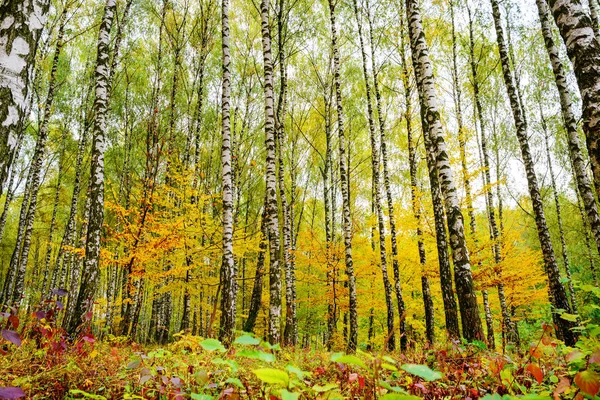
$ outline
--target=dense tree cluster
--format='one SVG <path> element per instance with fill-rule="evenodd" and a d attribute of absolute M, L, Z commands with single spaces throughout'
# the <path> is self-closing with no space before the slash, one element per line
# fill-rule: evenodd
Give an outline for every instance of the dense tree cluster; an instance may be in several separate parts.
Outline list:
<path fill-rule="evenodd" d="M 179 331 L 232 343 L 236 329 L 254 332 L 274 343 L 348 349 L 383 347 L 390 351 L 447 339 L 481 340 L 493 349 L 500 335 L 502 344 L 519 344 L 531 325 L 553 318 L 557 337 L 572 345 L 576 340 L 576 313 L 595 318 L 579 285 L 598 285 L 596 268 L 600 242 L 600 32 L 596 0 L 374 0 L 328 1 L 150 0 L 3 0 L 0 4 L 0 262 L 0 304 L 22 311 L 45 307 L 45 300 L 58 297 L 66 309 L 60 325 L 73 337 L 91 329 L 102 335 L 128 336 L 144 342 L 166 343 Z"/>

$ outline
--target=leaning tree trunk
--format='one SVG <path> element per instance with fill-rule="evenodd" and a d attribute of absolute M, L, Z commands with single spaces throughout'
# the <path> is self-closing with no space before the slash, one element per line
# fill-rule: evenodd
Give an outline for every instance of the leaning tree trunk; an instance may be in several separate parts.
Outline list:
<path fill-rule="evenodd" d="M 223 73 L 222 82 L 222 100 L 221 104 L 222 118 L 222 157 L 221 161 L 222 169 L 223 225 L 223 252 L 220 281 L 222 287 L 221 306 L 221 324 L 219 338 L 228 345 L 232 342 L 235 328 L 237 286 L 233 250 L 233 193 L 232 170 L 230 114 L 230 39 L 229 16 L 229 0 L 222 0 L 222 69 Z"/>
<path fill-rule="evenodd" d="M 540 113 L 542 128 L 544 135 L 544 140 L 548 169 L 557 216 L 557 222 L 559 230 L 559 235 L 561 246 L 561 250 L 566 276 L 568 280 L 568 285 L 571 308 L 574 313 L 577 313 L 577 308 L 573 282 L 572 284 L 570 265 L 562 215 L 562 210 L 559 199 L 559 194 L 557 188 L 550 152 L 548 127 L 544 116 L 541 101 L 540 104 Z"/>
<path fill-rule="evenodd" d="M 530 150 L 527 128 L 519 102 L 509 61 L 500 15 L 498 0 L 491 0 L 494 20 L 500 57 L 505 85 L 508 93 L 517 134 L 526 171 L 529 190 L 535 216 L 536 224 L 547 273 L 552 303 L 555 309 L 561 309 L 570 312 L 570 308 L 565 289 L 560 280 L 560 275 L 546 220 L 541 196 Z M 557 328 L 567 345 L 573 345 L 577 339 L 571 329 L 574 325 L 570 322 L 561 318 L 555 318 L 558 324 Z"/>
<path fill-rule="evenodd" d="M 346 153 L 346 142 L 344 126 L 344 114 L 342 102 L 340 68 L 340 56 L 337 42 L 338 38 L 335 15 L 335 0 L 329 0 L 330 23 L 333 58 L 333 71 L 338 122 L 339 150 L 339 157 L 342 199 L 342 213 L 345 253 L 345 260 L 348 288 L 349 292 L 349 318 L 348 351 L 355 352 L 358 342 L 358 327 L 356 286 L 354 271 L 352 252 L 352 225 L 350 207 L 349 165 Z"/>
<path fill-rule="evenodd" d="M 589 224 L 594 237 L 597 249 L 600 253 L 600 218 L 597 205 L 590 180 L 588 176 L 587 167 L 581 149 L 580 139 L 577 128 L 577 122 L 574 115 L 570 92 L 567 83 L 565 70 L 554 42 L 552 30 L 548 15 L 548 9 L 546 0 L 536 0 L 543 35 L 545 44 L 551 63 L 559 96 L 563 120 L 566 131 L 570 157 L 576 179 L 577 188 L 583 202 Z"/>
<path fill-rule="evenodd" d="M 273 72 L 271 48 L 271 39 L 269 21 L 269 0 L 262 0 L 261 7 L 262 44 L 264 62 L 265 126 L 266 168 L 266 211 L 268 222 L 270 261 L 270 296 L 269 319 L 269 341 L 273 344 L 279 343 L 280 339 L 281 300 L 281 271 L 279 263 L 280 246 L 279 233 L 276 164 L 276 147 L 274 125 L 273 78 Z"/>
<path fill-rule="evenodd" d="M 581 0 L 547 0 L 559 30 L 567 48 L 567 53 L 572 63 L 582 100 L 583 112 L 582 116 L 583 122 L 583 129 L 586 135 L 588 151 L 590 157 L 596 192 L 600 198 L 600 40 L 594 35 L 593 23 L 583 6 Z"/>
<path fill-rule="evenodd" d="M 405 118 L 407 126 L 409 158 L 409 166 L 411 185 L 411 198 L 414 214 L 417 224 L 417 229 L 419 256 L 422 272 L 422 286 L 426 323 L 432 323 L 427 327 L 429 343 L 434 345 L 434 314 L 433 301 L 430 294 L 429 281 L 426 275 L 426 256 L 424 244 L 423 233 L 421 226 L 421 209 L 418 198 L 417 173 L 417 160 L 416 147 L 413 140 L 412 117 L 412 86 L 409 80 L 409 73 L 408 64 L 405 54 L 405 44 L 404 11 L 400 18 L 401 29 L 400 36 L 400 53 L 403 67 L 402 76 L 406 106 L 405 111 Z M 447 333 L 452 339 L 460 336 L 457 306 L 452 285 L 452 278 L 448 253 L 447 236 L 444 218 L 444 213 L 435 160 L 435 155 L 430 150 L 431 145 L 427 135 L 423 135 L 425 144 L 425 150 L 431 189 L 433 209 L 441 287 Z M 404 1 L 400 3 L 403 9 Z"/>
<path fill-rule="evenodd" d="M 103 19 L 100 26 L 96 67 L 96 93 L 94 103 L 94 122 L 90 179 L 90 212 L 86 242 L 86 254 L 81 284 L 74 309 L 74 313 L 67 329 L 70 334 L 76 334 L 86 319 L 86 314 L 91 310 L 98 283 L 102 227 L 104 218 L 104 159 L 106 128 L 106 123 L 108 104 L 109 56 L 110 34 L 116 8 L 116 0 L 106 0 Z"/>
<path fill-rule="evenodd" d="M 365 83 L 368 117 L 371 147 L 372 179 L 374 210 L 377 218 L 379 235 L 380 267 L 382 272 L 384 292 L 385 296 L 387 313 L 387 333 L 385 346 L 387 351 L 391 351 L 395 349 L 394 321 L 394 309 L 392 297 L 392 286 L 388 276 L 385 234 L 385 224 L 381 202 L 380 177 L 380 156 L 375 133 L 375 125 L 373 114 L 370 79 L 367 67 L 367 57 L 363 39 L 362 24 L 358 8 L 357 0 L 354 0 L 354 10 L 358 28 L 358 33 L 362 58 L 362 66 Z"/>
<path fill-rule="evenodd" d="M 28 112 L 28 102 L 30 81 L 33 74 L 36 50 L 46 21 L 50 0 L 5 0 L 0 5 L 0 68 L 2 75 L 0 82 L 0 195 L 2 195 L 4 185 L 15 157 L 15 151 L 22 135 L 22 126 Z"/>
<path fill-rule="evenodd" d="M 428 136 L 435 154 L 435 162 L 441 182 L 441 187 L 445 202 L 446 214 L 454 265 L 455 279 L 464 337 L 468 340 L 483 340 L 483 334 L 476 294 L 475 294 L 469 255 L 465 238 L 463 214 L 460 207 L 444 139 L 442 135 L 442 128 L 433 74 L 433 69 L 421 21 L 421 15 L 417 0 L 406 0 L 406 10 L 414 65 L 420 97 L 422 120 L 424 135 Z"/>

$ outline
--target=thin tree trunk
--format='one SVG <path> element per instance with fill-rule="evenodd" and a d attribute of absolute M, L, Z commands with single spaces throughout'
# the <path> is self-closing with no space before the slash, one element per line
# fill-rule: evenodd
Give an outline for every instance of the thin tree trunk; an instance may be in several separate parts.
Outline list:
<path fill-rule="evenodd" d="M 385 295 L 387 314 L 387 333 L 385 346 L 386 350 L 391 351 L 395 349 L 394 320 L 394 309 L 392 297 L 392 286 L 388 276 L 387 265 L 387 255 L 385 237 L 385 223 L 383 215 L 380 182 L 380 155 L 375 132 L 375 126 L 372 103 L 370 78 L 367 67 L 367 57 L 363 40 L 362 23 L 358 7 L 357 0 L 354 0 L 354 10 L 358 28 L 358 33 L 362 58 L 362 66 L 365 85 L 371 148 L 373 207 L 377 220 L 379 235 L 380 267 L 382 272 L 384 293 Z"/>
<path fill-rule="evenodd" d="M 260 235 L 261 237 L 257 259 L 256 270 L 248 315 L 248 317 L 244 325 L 244 331 L 249 332 L 254 332 L 254 328 L 257 317 L 261 307 L 261 303 L 263 287 L 264 266 L 267 243 L 269 239 L 268 234 L 266 210 L 266 201 L 265 203 L 265 207 L 262 214 Z"/>
<path fill-rule="evenodd" d="M 564 226 L 562 216 L 562 210 L 559 199 L 559 194 L 557 188 L 556 181 L 551 158 L 549 142 L 549 135 L 546 120 L 543 111 L 541 101 L 540 103 L 540 114 L 542 129 L 544 133 L 544 141 L 548 168 L 557 216 L 557 222 L 559 230 L 559 235 L 561 246 L 561 253 L 563 260 L 566 275 L 568 282 L 569 296 L 573 313 L 577 313 L 577 307 L 574 289 L 572 280 L 567 245 L 565 237 Z"/>
<path fill-rule="evenodd" d="M 233 342 L 233 338 L 235 326 L 237 286 L 233 250 L 233 194 L 230 117 L 230 40 L 229 17 L 229 0 L 222 0 L 222 94 L 221 104 L 222 120 L 222 158 L 221 162 L 222 168 L 223 224 L 223 252 L 220 281 L 222 286 L 221 307 L 221 320 L 219 338 L 227 345 Z"/>
<path fill-rule="evenodd" d="M 527 125 L 523 117 L 522 110 L 520 106 L 508 57 L 507 49 L 501 24 L 500 12 L 497 0 L 491 0 L 499 50 L 505 84 L 508 94 L 514 119 L 516 130 L 527 175 L 529 190 L 535 216 L 536 225 L 544 259 L 554 309 L 562 309 L 571 312 L 564 286 L 560 281 L 560 275 L 546 220 L 534 166 L 530 151 L 527 129 Z M 557 326 L 567 345 L 574 345 L 577 336 L 571 331 L 573 324 L 561 318 L 557 318 L 558 326 Z"/>
<path fill-rule="evenodd" d="M 340 60 L 335 14 L 335 4 L 334 0 L 329 0 L 331 38 L 333 57 L 333 68 L 338 127 L 339 145 L 339 157 L 342 199 L 342 209 L 345 255 L 345 260 L 349 298 L 349 329 L 347 350 L 352 353 L 356 350 L 358 342 L 358 326 L 356 285 L 354 271 L 352 253 L 352 225 L 350 209 L 349 165 L 346 155 L 346 142 L 344 126 L 344 114 L 342 102 L 340 70 Z"/>
<path fill-rule="evenodd" d="M 475 294 L 468 250 L 466 245 L 463 216 L 459 204 L 453 175 L 446 150 L 446 145 L 442 135 L 442 127 L 438 107 L 432 66 L 422 26 L 420 11 L 417 0 L 406 0 L 407 15 L 413 60 L 421 102 L 421 110 L 424 135 L 429 137 L 432 147 L 435 151 L 435 162 L 441 182 L 441 187 L 445 202 L 446 214 L 454 265 L 455 279 L 464 337 L 468 340 L 484 339 L 479 313 L 477 298 Z"/>
<path fill-rule="evenodd" d="M 74 310 L 74 314 L 67 330 L 72 335 L 78 332 L 87 317 L 87 313 L 91 311 L 98 284 L 102 228 L 104 219 L 104 157 L 108 101 L 109 55 L 110 33 L 116 9 L 116 0 L 106 0 L 104 11 L 98 38 L 98 50 L 96 66 L 96 93 L 94 103 L 94 123 L 90 180 L 90 214 L 86 242 L 86 253 L 81 285 Z"/>

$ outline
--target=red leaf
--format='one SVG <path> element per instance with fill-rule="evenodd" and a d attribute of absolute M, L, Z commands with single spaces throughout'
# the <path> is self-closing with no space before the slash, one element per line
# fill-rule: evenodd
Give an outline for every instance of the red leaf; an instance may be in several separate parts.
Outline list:
<path fill-rule="evenodd" d="M 22 341 L 21 340 L 20 336 L 15 332 L 10 330 L 2 330 L 1 333 L 2 337 L 6 340 L 16 345 L 17 346 L 21 346 Z"/>
<path fill-rule="evenodd" d="M 88 312 L 85 314 L 85 318 L 88 322 L 89 321 L 92 319 L 93 314 L 90 310 L 90 312 Z"/>
<path fill-rule="evenodd" d="M 600 379 L 597 373 L 593 371 L 589 370 L 585 370 L 580 372 L 575 375 L 574 381 L 581 390 L 585 393 L 592 396 L 596 395 L 600 389 Z"/>
<path fill-rule="evenodd" d="M 526 366 L 526 370 L 531 373 L 538 383 L 539 384 L 541 384 L 543 380 L 543 373 L 541 369 L 538 364 L 531 363 Z"/>
<path fill-rule="evenodd" d="M 363 376 L 359 376 L 358 380 L 359 384 L 359 388 L 362 389 L 365 387 L 365 378 Z"/>
<path fill-rule="evenodd" d="M 348 377 L 348 382 L 351 382 L 349 383 L 356 381 L 358 378 L 358 374 L 356 373 L 350 373 Z"/>
<path fill-rule="evenodd" d="M 600 349 L 598 350 L 596 350 L 590 357 L 589 362 L 593 364 L 600 364 Z"/>
<path fill-rule="evenodd" d="M 585 355 L 584 354 L 578 350 L 576 350 L 569 353 L 565 356 L 566 361 L 569 363 L 581 358 Z"/>
<path fill-rule="evenodd" d="M 13 327 L 13 329 L 18 329 L 19 325 L 19 318 L 15 315 L 11 315 L 8 319 L 8 320 L 11 324 Z"/>

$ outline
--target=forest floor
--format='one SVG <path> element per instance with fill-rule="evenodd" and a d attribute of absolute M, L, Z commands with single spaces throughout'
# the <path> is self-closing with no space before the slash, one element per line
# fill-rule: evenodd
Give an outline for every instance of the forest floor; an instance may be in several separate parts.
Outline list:
<path fill-rule="evenodd" d="M 577 348 L 569 348 L 551 336 L 553 330 L 544 328 L 536 342 L 505 354 L 488 350 L 483 343 L 467 344 L 450 343 L 444 348 L 381 354 L 361 352 L 351 355 L 299 348 L 283 349 L 243 333 L 228 350 L 219 341 L 188 335 L 175 335 L 173 342 L 162 347 L 140 345 L 125 338 L 109 336 L 100 341 L 88 334 L 73 343 L 63 340 L 60 330 L 49 326 L 42 320 L 30 330 L 3 330 L 0 342 L 0 399 L 28 398 L 33 399 L 224 399 L 382 399 L 386 400 L 423 398 L 432 399 L 486 399 L 525 398 L 529 399 L 594 398 L 600 389 L 598 374 L 600 355 L 590 340 L 580 341 Z"/>

